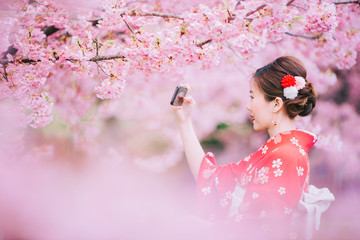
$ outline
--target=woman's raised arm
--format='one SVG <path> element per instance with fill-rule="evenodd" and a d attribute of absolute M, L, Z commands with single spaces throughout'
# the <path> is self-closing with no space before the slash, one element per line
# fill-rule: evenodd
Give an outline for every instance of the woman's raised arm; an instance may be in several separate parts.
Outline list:
<path fill-rule="evenodd" d="M 199 171 L 200 165 L 205 154 L 203 149 L 197 137 L 192 124 L 191 117 L 191 113 L 195 105 L 194 99 L 190 96 L 184 98 L 183 106 L 175 106 L 174 111 L 177 122 L 179 126 L 181 136 L 184 147 L 187 160 L 192 173 L 196 181 Z"/>

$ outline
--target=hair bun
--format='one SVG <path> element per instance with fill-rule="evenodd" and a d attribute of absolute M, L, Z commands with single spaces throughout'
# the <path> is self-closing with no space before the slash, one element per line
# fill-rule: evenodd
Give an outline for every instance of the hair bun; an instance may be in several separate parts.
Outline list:
<path fill-rule="evenodd" d="M 309 96 L 306 104 L 305 107 L 304 111 L 301 112 L 297 115 L 302 116 L 306 116 L 310 114 L 315 106 L 314 98 L 313 96 Z"/>
<path fill-rule="evenodd" d="M 317 94 L 312 84 L 311 83 L 307 83 L 305 87 L 299 91 L 299 95 L 296 99 L 290 100 L 286 100 L 285 103 L 286 108 L 289 115 L 292 119 L 298 115 L 303 117 L 308 115 L 312 112 L 315 107 L 316 104 Z"/>

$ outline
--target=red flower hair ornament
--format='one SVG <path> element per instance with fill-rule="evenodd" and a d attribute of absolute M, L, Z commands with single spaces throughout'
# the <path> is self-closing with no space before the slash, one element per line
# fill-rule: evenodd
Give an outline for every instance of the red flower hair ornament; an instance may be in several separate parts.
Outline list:
<path fill-rule="evenodd" d="M 298 91 L 303 88 L 305 87 L 306 83 L 305 79 L 303 77 L 299 76 L 297 76 L 287 75 L 282 78 L 281 83 L 282 87 L 284 88 L 283 93 L 286 99 L 295 99 L 298 95 Z"/>

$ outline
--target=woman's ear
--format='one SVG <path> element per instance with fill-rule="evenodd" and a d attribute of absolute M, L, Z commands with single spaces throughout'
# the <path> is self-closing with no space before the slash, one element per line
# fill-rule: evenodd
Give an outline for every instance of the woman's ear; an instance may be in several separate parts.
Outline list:
<path fill-rule="evenodd" d="M 279 112 L 282 108 L 284 104 L 283 100 L 281 99 L 283 98 L 277 97 L 273 100 L 274 105 L 273 106 L 273 112 L 275 113 Z"/>

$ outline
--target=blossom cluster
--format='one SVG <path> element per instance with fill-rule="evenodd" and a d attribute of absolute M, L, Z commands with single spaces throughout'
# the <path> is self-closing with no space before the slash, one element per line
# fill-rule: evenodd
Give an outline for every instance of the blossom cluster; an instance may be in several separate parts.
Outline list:
<path fill-rule="evenodd" d="M 31 110 L 31 119 L 32 121 L 30 126 L 37 128 L 43 127 L 49 124 L 52 120 L 53 119 L 52 114 L 53 103 L 52 100 L 46 92 L 44 92 L 40 94 L 34 94 L 30 96 L 29 97 L 25 106 Z"/>
<path fill-rule="evenodd" d="M 336 8 L 334 4 L 333 3 L 329 3 L 325 1 L 321 1 L 321 3 L 320 4 L 312 3 L 309 5 L 309 9 L 306 14 L 305 17 L 305 24 L 304 29 L 309 32 L 313 32 L 318 33 L 328 32 L 335 29 L 337 27 L 338 23 L 336 12 Z"/>
<path fill-rule="evenodd" d="M 120 97 L 125 87 L 126 82 L 125 81 L 124 79 L 120 79 L 115 77 L 111 77 L 102 81 L 101 85 L 94 88 L 97 93 L 96 92 L 97 97 L 102 98 L 100 99 L 113 98 L 118 98 Z"/>

